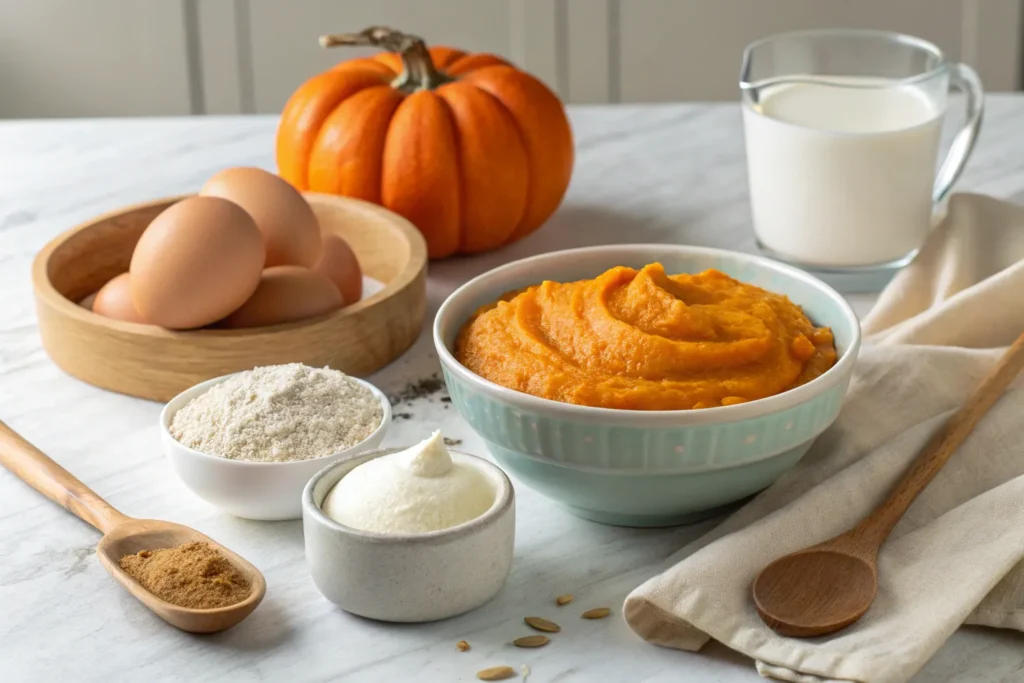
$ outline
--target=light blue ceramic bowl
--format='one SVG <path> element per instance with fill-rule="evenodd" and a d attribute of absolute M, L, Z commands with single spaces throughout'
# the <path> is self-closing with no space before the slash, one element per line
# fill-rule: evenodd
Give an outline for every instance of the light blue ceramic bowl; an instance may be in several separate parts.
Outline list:
<path fill-rule="evenodd" d="M 520 481 L 562 504 L 578 515 L 604 523 L 632 526 L 664 526 L 692 521 L 767 487 L 804 455 L 813 441 L 839 414 L 860 345 L 860 324 L 847 302 L 826 284 L 799 270 L 761 257 L 713 249 L 666 245 L 616 245 L 560 251 L 517 261 L 485 273 L 457 289 L 442 305 L 434 322 L 434 340 L 453 403 L 464 419 L 483 437 L 497 461 Z M 578 406 L 536 397 L 493 384 L 468 370 L 453 358 L 454 340 L 460 328 L 475 310 L 511 290 L 548 280 L 571 281 L 590 278 L 619 264 L 637 268 L 660 261 L 668 273 L 699 272 L 712 267 L 740 280 L 790 297 L 816 324 L 832 327 L 839 356 L 836 366 L 811 382 L 775 396 L 738 405 L 690 411 L 631 411 Z"/>

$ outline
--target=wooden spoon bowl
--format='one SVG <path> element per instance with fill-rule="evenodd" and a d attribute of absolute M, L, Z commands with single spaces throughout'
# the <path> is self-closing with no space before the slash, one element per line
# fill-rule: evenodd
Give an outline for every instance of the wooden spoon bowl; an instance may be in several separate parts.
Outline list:
<path fill-rule="evenodd" d="M 44 495 L 104 533 L 97 547 L 97 554 L 102 564 L 115 579 L 150 610 L 175 627 L 193 633 L 212 633 L 232 627 L 250 615 L 264 597 L 266 589 L 265 579 L 259 570 L 240 556 L 194 529 L 170 522 L 129 517 L 119 512 L 67 471 L 7 426 L 0 421 L 0 464 Z M 204 609 L 187 608 L 167 602 L 146 589 L 120 567 L 121 557 L 141 551 L 171 548 L 194 541 L 206 542 L 224 555 L 250 582 L 250 594 L 240 602 L 220 608 Z"/>
<path fill-rule="evenodd" d="M 97 554 L 101 563 L 117 581 L 152 611 L 170 624 L 182 630 L 194 633 L 212 633 L 232 627 L 252 613 L 265 595 L 266 585 L 263 575 L 245 559 L 196 530 L 172 522 L 124 517 L 124 521 L 108 531 L 97 544 Z M 250 583 L 251 591 L 243 601 L 224 607 L 205 609 L 186 608 L 167 602 L 146 589 L 120 567 L 120 558 L 146 550 L 172 548 L 191 542 L 206 542 L 223 554 Z"/>
<path fill-rule="evenodd" d="M 766 566 L 756 578 L 754 589 L 755 607 L 765 624 L 782 635 L 790 637 L 808 637 L 835 632 L 855 622 L 867 612 L 877 593 L 877 569 L 874 562 L 864 560 L 855 554 L 820 547 L 782 557 Z"/>

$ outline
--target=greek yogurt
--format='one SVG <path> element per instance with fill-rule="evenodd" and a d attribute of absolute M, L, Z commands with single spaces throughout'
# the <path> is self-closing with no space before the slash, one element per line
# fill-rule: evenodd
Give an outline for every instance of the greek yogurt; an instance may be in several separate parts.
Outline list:
<path fill-rule="evenodd" d="M 477 518 L 489 509 L 495 501 L 495 487 L 481 471 L 471 465 L 453 459 L 445 447 L 440 432 L 436 430 L 429 438 L 408 449 L 373 459 L 355 468 L 341 479 L 323 500 L 322 511 L 332 520 L 355 529 L 385 534 L 414 534 L 443 530 Z"/>

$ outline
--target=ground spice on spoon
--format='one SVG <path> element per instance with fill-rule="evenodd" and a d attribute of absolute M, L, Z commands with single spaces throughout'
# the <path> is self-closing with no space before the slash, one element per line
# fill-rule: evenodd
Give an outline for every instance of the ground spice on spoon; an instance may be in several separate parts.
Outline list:
<path fill-rule="evenodd" d="M 186 608 L 205 609 L 224 607 L 238 603 L 245 599 L 251 592 L 251 583 L 220 551 L 205 541 L 187 543 L 173 548 L 143 551 L 122 557 L 119 562 L 120 567 L 148 590 L 167 602 Z"/>

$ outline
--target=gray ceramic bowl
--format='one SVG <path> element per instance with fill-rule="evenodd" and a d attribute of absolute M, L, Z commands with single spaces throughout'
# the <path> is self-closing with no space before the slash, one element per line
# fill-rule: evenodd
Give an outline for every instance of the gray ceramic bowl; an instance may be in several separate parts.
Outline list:
<path fill-rule="evenodd" d="M 302 499 L 303 525 L 307 563 L 315 585 L 326 598 L 346 611 L 369 618 L 393 622 L 424 622 L 456 616 L 484 604 L 500 590 L 510 571 L 513 555 L 515 524 L 514 490 L 508 478 L 501 469 L 482 458 L 451 450 L 453 460 L 478 468 L 492 483 L 496 492 L 495 503 L 481 517 L 445 530 L 413 535 L 386 535 L 353 529 L 329 519 L 321 510 L 324 499 L 343 476 L 362 463 L 404 449 L 390 448 L 361 453 L 335 462 L 314 475 L 304 489 Z"/>

